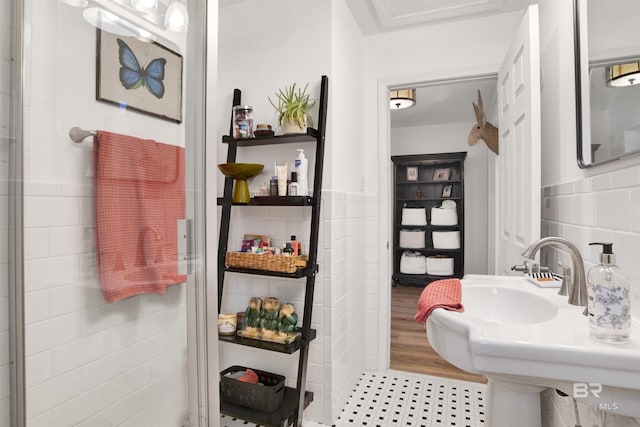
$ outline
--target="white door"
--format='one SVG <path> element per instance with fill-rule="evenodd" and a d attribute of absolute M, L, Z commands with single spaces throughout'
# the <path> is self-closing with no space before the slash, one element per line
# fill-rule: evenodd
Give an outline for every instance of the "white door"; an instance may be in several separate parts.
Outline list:
<path fill-rule="evenodd" d="M 540 136 L 541 132 L 540 109 L 540 77 L 538 6 L 533 4 L 528 9 L 520 25 L 498 75 L 500 154 L 497 159 L 496 176 L 496 223 L 495 272 L 502 275 L 511 274 L 511 266 L 523 263 L 521 254 L 528 245 L 540 238 L 540 189 L 541 173 Z"/>

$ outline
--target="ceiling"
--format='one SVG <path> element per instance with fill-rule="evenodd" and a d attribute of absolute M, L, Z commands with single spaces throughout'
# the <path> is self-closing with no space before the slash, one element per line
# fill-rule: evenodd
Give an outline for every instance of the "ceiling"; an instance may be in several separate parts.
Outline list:
<path fill-rule="evenodd" d="M 355 20 L 365 36 L 417 27 L 504 13 L 523 10 L 530 4 L 538 3 L 538 0 L 345 0 Z M 477 102 L 477 89 L 481 91 L 485 108 L 485 112 L 489 113 L 496 102 L 496 78 L 485 78 L 480 80 L 453 82 L 444 82 L 416 87 L 416 105 L 408 109 L 390 112 L 391 128 L 438 125 L 465 122 L 476 122 L 471 102 Z M 225 7 L 245 0 L 219 0 L 219 7 Z"/>
<path fill-rule="evenodd" d="M 396 31 L 420 26 L 437 24 L 457 20 L 472 19 L 482 16 L 506 13 L 524 9 L 530 4 L 537 3 L 537 0 L 346 0 L 349 8 L 364 35 L 373 35 L 391 31 Z M 476 122 L 472 102 L 477 102 L 477 89 L 481 91 L 486 113 L 496 102 L 496 78 L 486 78 L 480 80 L 440 83 L 436 85 L 425 85 L 416 88 L 416 105 L 408 109 L 391 111 L 391 128 L 438 125 L 466 122 Z"/>
<path fill-rule="evenodd" d="M 369 35 L 419 26 L 455 20 L 470 19 L 482 16 L 500 14 L 525 9 L 527 5 L 537 3 L 539 0 L 345 0 L 364 35 Z"/>
<path fill-rule="evenodd" d="M 455 123 L 470 122 L 475 123 L 475 117 L 472 103 L 477 103 L 477 91 L 481 90 L 485 113 L 491 112 L 491 106 L 497 102 L 496 95 L 497 78 L 485 78 L 474 80 L 443 83 L 416 88 L 416 105 L 407 109 L 390 111 L 391 128 L 423 126 L 442 125 Z"/>

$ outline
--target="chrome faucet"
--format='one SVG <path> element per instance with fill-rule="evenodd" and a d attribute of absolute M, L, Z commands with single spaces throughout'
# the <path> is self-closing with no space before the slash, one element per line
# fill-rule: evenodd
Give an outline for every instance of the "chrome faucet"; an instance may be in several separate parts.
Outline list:
<path fill-rule="evenodd" d="M 529 246 L 522 254 L 525 258 L 534 259 L 535 255 L 542 247 L 549 246 L 553 246 L 566 251 L 570 254 L 572 260 L 573 278 L 568 300 L 569 304 L 581 306 L 587 306 L 587 283 L 583 259 L 577 247 L 565 239 L 558 237 L 547 237 L 538 240 Z"/>

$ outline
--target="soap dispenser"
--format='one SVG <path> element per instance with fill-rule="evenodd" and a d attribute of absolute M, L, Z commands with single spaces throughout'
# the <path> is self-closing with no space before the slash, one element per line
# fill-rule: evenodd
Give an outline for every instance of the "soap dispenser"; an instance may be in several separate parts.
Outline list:
<path fill-rule="evenodd" d="M 603 250 L 600 256 L 600 263 L 589 270 L 587 278 L 588 282 L 588 309 L 590 325 L 590 335 L 599 340 L 610 343 L 624 343 L 630 340 L 630 311 L 629 284 L 628 280 L 616 264 L 616 259 L 612 249 L 613 243 L 591 243 L 588 245 L 601 245 Z"/>

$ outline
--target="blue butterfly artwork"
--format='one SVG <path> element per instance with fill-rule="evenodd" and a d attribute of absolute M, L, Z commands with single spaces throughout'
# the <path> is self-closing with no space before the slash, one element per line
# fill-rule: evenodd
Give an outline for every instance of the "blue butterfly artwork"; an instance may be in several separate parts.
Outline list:
<path fill-rule="evenodd" d="M 163 81 L 165 73 L 166 58 L 155 58 L 145 67 L 141 65 L 130 47 L 122 40 L 118 37 L 117 42 L 119 46 L 119 60 L 121 67 L 119 71 L 119 78 L 123 87 L 127 89 L 136 89 L 142 86 L 146 87 L 151 94 L 160 99 L 164 96 L 165 88 Z"/>

